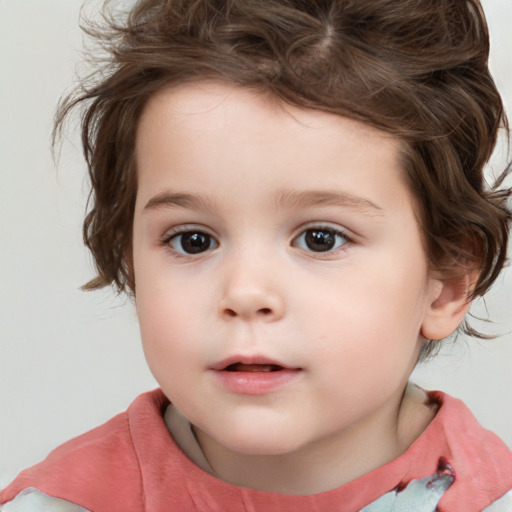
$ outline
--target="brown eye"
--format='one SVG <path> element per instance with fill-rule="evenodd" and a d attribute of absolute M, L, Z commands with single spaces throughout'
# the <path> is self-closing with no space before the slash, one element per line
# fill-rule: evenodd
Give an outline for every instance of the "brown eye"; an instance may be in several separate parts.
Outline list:
<path fill-rule="evenodd" d="M 336 230 L 329 228 L 312 228 L 306 230 L 295 239 L 294 245 L 302 249 L 314 252 L 328 252 L 338 248 L 345 244 L 348 240 L 341 231 Z"/>
<path fill-rule="evenodd" d="M 176 251 L 183 254 L 198 254 L 209 250 L 218 246 L 217 242 L 215 241 L 213 237 L 203 232 L 197 231 L 187 231 L 189 232 L 180 233 L 174 236 L 170 239 L 169 244 Z"/>

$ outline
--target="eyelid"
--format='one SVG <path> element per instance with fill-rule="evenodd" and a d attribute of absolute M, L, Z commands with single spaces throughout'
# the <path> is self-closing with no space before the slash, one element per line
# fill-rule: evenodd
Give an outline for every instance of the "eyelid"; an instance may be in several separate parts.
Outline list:
<path fill-rule="evenodd" d="M 217 237 L 205 226 L 196 224 L 182 224 L 184 225 L 179 225 L 166 230 L 159 240 L 159 244 L 172 254 L 174 257 L 183 258 L 197 258 L 205 255 L 206 254 L 219 247 L 220 243 Z M 175 238 L 190 232 L 195 233 L 202 233 L 210 237 L 213 241 L 215 245 L 202 252 L 192 253 L 183 252 L 178 250 L 171 245 L 171 241 Z"/>
<path fill-rule="evenodd" d="M 182 224 L 170 228 L 166 230 L 160 238 L 160 242 L 165 244 L 175 236 L 189 232 L 201 232 L 206 234 L 212 237 L 218 244 L 219 242 L 217 236 L 213 234 L 211 230 L 205 226 L 198 224 Z"/>
<path fill-rule="evenodd" d="M 315 229 L 320 229 L 330 230 L 336 232 L 340 234 L 348 240 L 353 241 L 356 236 L 350 233 L 352 232 L 340 225 L 332 222 L 322 221 L 317 222 L 313 221 L 302 225 L 294 231 L 294 235 L 292 236 L 292 240 L 297 238 L 301 234 L 308 230 Z"/>
<path fill-rule="evenodd" d="M 349 231 L 339 225 L 328 222 L 319 222 L 310 222 L 297 229 L 291 240 L 291 245 L 296 247 L 306 253 L 312 255 L 316 258 L 327 258 L 330 256 L 334 256 L 348 249 L 347 245 L 352 245 L 354 238 Z M 297 239 L 303 235 L 308 231 L 313 229 L 331 231 L 345 239 L 346 242 L 331 250 L 325 251 L 315 251 L 301 248 L 294 245 Z"/>

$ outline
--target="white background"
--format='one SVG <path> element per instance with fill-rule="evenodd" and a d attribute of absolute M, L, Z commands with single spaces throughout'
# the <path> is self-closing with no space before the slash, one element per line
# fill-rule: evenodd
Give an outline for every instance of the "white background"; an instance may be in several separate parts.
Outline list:
<path fill-rule="evenodd" d="M 65 142 L 58 168 L 53 163 L 49 148 L 53 114 L 59 97 L 72 87 L 83 41 L 78 24 L 80 0 L 0 0 L 0 259 L 0 487 L 8 483 L 18 471 L 41 460 L 53 447 L 101 423 L 126 408 L 137 394 L 157 386 L 144 363 L 134 308 L 127 299 L 117 299 L 109 290 L 90 293 L 81 292 L 78 288 L 92 276 L 92 265 L 81 243 L 81 223 L 86 197 L 85 170 L 75 132 Z M 443 389 L 465 400 L 482 423 L 495 431 L 512 447 L 512 272 L 508 268 L 487 298 L 487 307 L 494 324 L 485 328 L 505 335 L 491 342 L 461 341 L 445 350 L 435 361 L 417 369 L 413 380 L 431 389 Z M 490 26 L 493 48 L 491 64 L 510 113 L 512 109 L 512 0 L 483 0 Z"/>

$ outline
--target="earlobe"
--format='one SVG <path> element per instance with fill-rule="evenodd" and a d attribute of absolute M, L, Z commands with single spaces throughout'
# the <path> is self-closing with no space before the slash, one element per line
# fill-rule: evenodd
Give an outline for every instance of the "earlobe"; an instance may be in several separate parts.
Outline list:
<path fill-rule="evenodd" d="M 454 332 L 462 322 L 471 304 L 471 295 L 476 279 L 476 273 L 471 272 L 462 276 L 454 277 L 444 281 L 432 279 L 430 285 L 430 292 L 429 303 L 425 312 L 421 330 L 421 334 L 424 338 L 432 340 L 439 340 L 445 338 Z"/>

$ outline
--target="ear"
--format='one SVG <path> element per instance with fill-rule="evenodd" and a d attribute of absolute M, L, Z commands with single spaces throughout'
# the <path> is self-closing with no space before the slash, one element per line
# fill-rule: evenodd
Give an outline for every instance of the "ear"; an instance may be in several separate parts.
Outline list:
<path fill-rule="evenodd" d="M 454 332 L 463 320 L 471 304 L 471 293 L 477 278 L 477 272 L 470 272 L 463 275 L 444 280 L 431 279 L 429 294 L 429 303 L 426 309 L 421 329 L 421 334 L 424 338 L 432 340 L 439 340 L 445 338 Z"/>

